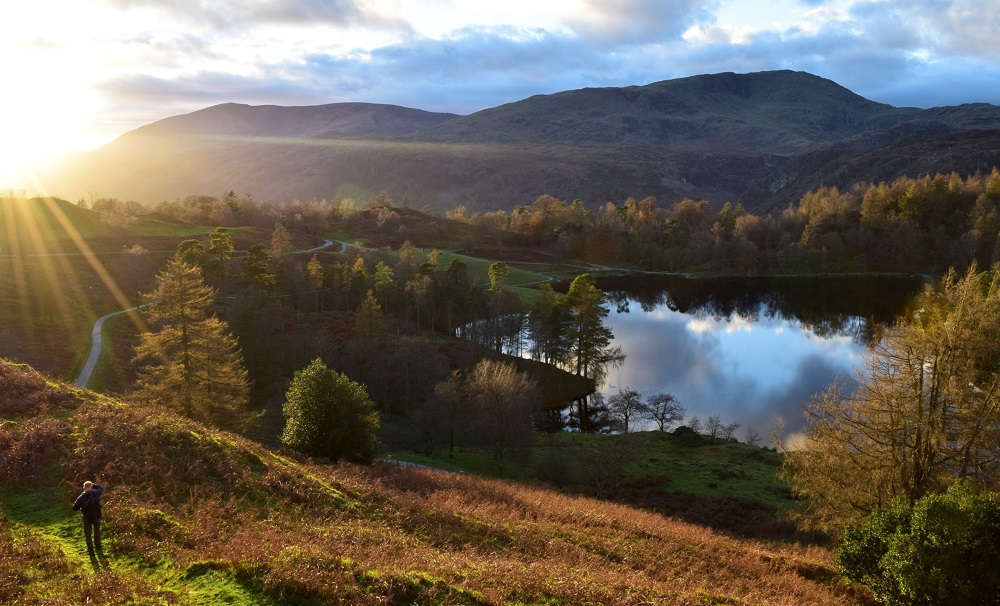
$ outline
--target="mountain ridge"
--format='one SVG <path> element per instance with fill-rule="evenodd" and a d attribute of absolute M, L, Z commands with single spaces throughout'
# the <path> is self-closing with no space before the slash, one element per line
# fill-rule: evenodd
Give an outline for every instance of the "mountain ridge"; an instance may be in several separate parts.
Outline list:
<path fill-rule="evenodd" d="M 818 185 L 849 186 L 847 176 L 860 181 L 888 180 L 913 171 L 956 171 L 969 175 L 994 159 L 989 135 L 963 141 L 961 133 L 1000 131 L 1000 107 L 979 103 L 923 109 L 899 108 L 865 99 L 834 82 L 808 73 L 783 71 L 742 74 L 729 72 L 661 81 L 639 86 L 582 89 L 532 97 L 462 116 L 380 104 L 344 103 L 294 107 L 222 104 L 145 125 L 48 173 L 45 180 L 53 194 L 71 198 L 88 191 L 151 202 L 199 193 L 219 194 L 232 190 L 268 201 L 337 197 L 337 191 L 387 192 L 442 211 L 462 203 L 472 210 L 512 209 L 546 193 L 568 199 L 580 198 L 592 206 L 652 195 L 667 204 L 685 197 L 742 203 L 746 208 L 767 208 L 791 203 Z M 885 162 L 903 140 L 910 142 L 900 162 Z M 881 159 L 865 171 L 858 154 Z M 939 148 L 951 144 L 958 153 L 942 159 Z M 851 169 L 838 170 L 838 161 Z"/>

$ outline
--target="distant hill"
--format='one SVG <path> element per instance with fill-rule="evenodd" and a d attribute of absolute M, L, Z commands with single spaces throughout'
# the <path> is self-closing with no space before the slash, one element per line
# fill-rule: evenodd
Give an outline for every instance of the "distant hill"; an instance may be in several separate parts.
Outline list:
<path fill-rule="evenodd" d="M 63 251 L 53 249 L 49 243 L 56 241 L 67 241 L 79 236 L 90 237 L 107 234 L 108 229 L 101 223 L 99 214 L 57 198 L 40 198 L 24 199 L 0 197 L 0 253 L 43 254 Z"/>
<path fill-rule="evenodd" d="M 513 208 L 546 193 L 565 199 L 581 198 L 590 205 L 652 195 L 666 203 L 687 197 L 740 202 L 750 209 L 785 204 L 821 185 L 849 185 L 852 181 L 892 179 L 900 175 L 955 170 L 964 175 L 995 165 L 1000 107 L 981 103 L 929 109 L 898 108 L 865 99 L 831 81 L 801 72 L 773 72 L 703 75 L 632 87 L 583 89 L 533 97 L 466 116 L 432 113 L 392 106 L 355 103 L 302 107 L 222 105 L 156 122 L 125 134 L 101 149 L 77 157 L 50 173 L 45 180 L 53 192 L 68 198 L 87 192 L 151 202 L 198 193 L 221 194 L 232 189 L 268 201 L 336 197 L 341 191 L 388 192 L 397 200 L 407 196 L 413 205 L 447 209 L 461 203 L 474 210 Z"/>

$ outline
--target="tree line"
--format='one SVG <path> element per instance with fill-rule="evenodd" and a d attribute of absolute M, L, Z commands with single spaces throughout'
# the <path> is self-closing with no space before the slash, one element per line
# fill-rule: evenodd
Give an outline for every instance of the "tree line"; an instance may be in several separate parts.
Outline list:
<path fill-rule="evenodd" d="M 860 272 L 942 273 L 950 267 L 965 269 L 973 262 L 985 268 L 1000 260 L 1000 172 L 995 168 L 987 174 L 904 176 L 889 183 L 859 183 L 845 190 L 823 186 L 803 196 L 797 204 L 754 214 L 736 201 L 717 208 L 704 200 L 684 199 L 665 206 L 650 197 L 587 206 L 582 200 L 564 201 L 548 194 L 517 208 L 470 215 L 462 205 L 443 213 L 425 205 L 420 212 L 474 228 L 460 243 L 470 249 L 486 241 L 505 247 L 544 247 L 563 259 L 588 259 L 657 271 L 734 273 L 743 275 Z M 144 207 L 133 202 L 94 197 L 77 202 L 98 212 L 113 231 L 126 232 L 138 214 L 153 212 L 197 225 L 273 227 L 278 221 L 294 232 L 321 236 L 334 227 L 347 225 L 364 211 L 372 215 L 381 233 L 387 236 L 408 230 L 399 213 L 410 207 L 408 199 L 398 208 L 387 193 L 381 192 L 360 203 L 351 198 L 268 204 L 231 192 L 221 197 L 197 195 Z"/>

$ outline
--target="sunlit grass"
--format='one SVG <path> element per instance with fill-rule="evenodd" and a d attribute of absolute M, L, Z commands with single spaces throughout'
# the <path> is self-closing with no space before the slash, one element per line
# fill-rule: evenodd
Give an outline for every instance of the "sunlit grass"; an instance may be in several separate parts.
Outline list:
<path fill-rule="evenodd" d="M 14 556 L 2 561 L 17 580 L 12 589 L 61 596 L 59 604 L 94 584 L 115 580 L 118 598 L 160 604 L 167 596 L 181 604 L 247 603 L 503 604 L 860 604 L 863 598 L 830 580 L 833 579 L 831 551 L 782 542 L 739 540 L 650 511 L 467 474 L 414 471 L 391 466 L 330 465 L 271 452 L 255 443 L 155 408 L 120 403 L 85 392 L 48 387 L 40 376 L 0 361 L 0 377 L 17 392 L 18 398 L 0 392 L 0 420 L 36 418 L 63 425 L 62 449 L 46 450 L 38 463 L 49 473 L 34 484 L 0 476 L 0 535 L 17 534 Z M 96 477 L 105 484 L 106 568 L 97 575 L 76 555 L 84 548 L 78 515 L 69 510 L 81 479 Z M 33 443 L 27 423 L 0 423 L 15 448 L 0 450 L 0 472 L 14 453 Z"/>
<path fill-rule="evenodd" d="M 56 199 L 32 199 L 0 198 L 0 279 L 4 287 L 0 291 L 0 311 L 3 330 L 11 341 L 4 344 L 6 352 L 31 360 L 51 358 L 55 370 L 68 376 L 85 359 L 90 335 L 89 327 L 104 308 L 113 311 L 131 306 L 106 264 L 108 252 L 96 253 L 87 239 L 106 232 L 94 213 Z M 73 360 L 66 361 L 64 355 L 68 350 Z M 142 328 L 141 319 L 136 318 L 138 330 Z M 111 258 L 117 258 L 121 252 L 113 252 Z"/>

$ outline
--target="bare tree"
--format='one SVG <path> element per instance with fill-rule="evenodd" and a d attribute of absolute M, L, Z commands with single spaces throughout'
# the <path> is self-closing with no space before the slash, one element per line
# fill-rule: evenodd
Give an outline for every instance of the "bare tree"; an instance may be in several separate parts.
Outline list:
<path fill-rule="evenodd" d="M 608 400 L 608 409 L 612 416 L 618 423 L 624 433 L 628 433 L 630 428 L 630 423 L 632 419 L 641 415 L 646 409 L 640 393 L 633 389 L 620 389 L 617 394 L 612 395 Z"/>
<path fill-rule="evenodd" d="M 760 432 L 752 426 L 746 426 L 744 433 L 744 442 L 748 445 L 753 446 L 757 446 L 760 444 L 761 436 Z"/>
<path fill-rule="evenodd" d="M 741 425 L 735 422 L 721 426 L 719 433 L 721 438 L 726 441 L 728 441 L 732 439 L 736 431 Z"/>
<path fill-rule="evenodd" d="M 687 424 L 693 432 L 700 434 L 702 429 L 702 423 L 700 419 L 697 415 L 693 415 L 689 420 Z"/>
<path fill-rule="evenodd" d="M 665 392 L 650 395 L 646 401 L 646 405 L 644 411 L 645 418 L 655 421 L 660 432 L 666 431 L 672 425 L 683 420 L 686 410 L 672 394 Z"/>
<path fill-rule="evenodd" d="M 723 427 L 722 425 L 721 418 L 717 415 L 711 415 L 706 424 L 706 429 L 707 433 L 712 439 L 719 437 Z"/>
<path fill-rule="evenodd" d="M 537 383 L 525 373 L 518 371 L 513 364 L 489 360 L 481 360 L 469 375 L 465 387 L 476 408 L 476 423 L 480 440 L 489 446 L 497 460 L 502 460 L 504 455 L 510 448 L 530 445 L 532 433 L 531 417 L 539 406 L 540 398 Z"/>

